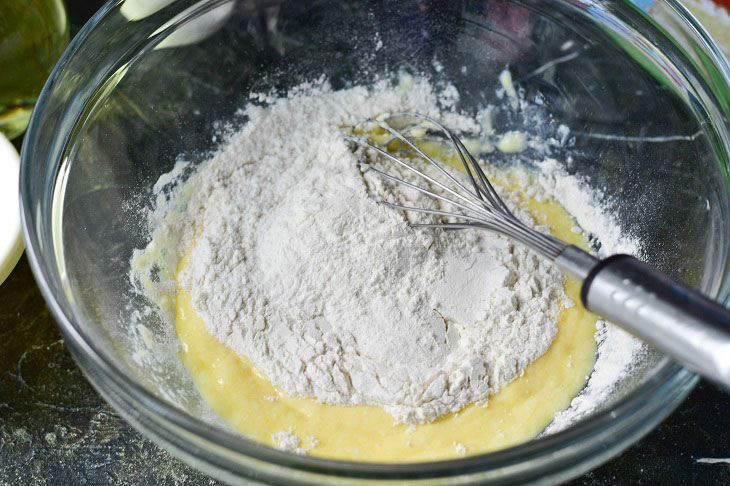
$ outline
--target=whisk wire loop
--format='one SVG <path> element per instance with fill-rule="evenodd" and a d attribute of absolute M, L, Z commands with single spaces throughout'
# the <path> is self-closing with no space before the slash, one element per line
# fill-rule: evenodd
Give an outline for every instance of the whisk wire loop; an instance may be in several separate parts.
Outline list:
<path fill-rule="evenodd" d="M 413 207 L 384 201 L 382 203 L 394 209 L 455 219 L 462 222 L 447 221 L 432 223 L 411 223 L 411 227 L 424 228 L 438 228 L 447 230 L 476 228 L 503 234 L 527 246 L 547 258 L 554 260 L 568 245 L 549 235 L 542 234 L 528 227 L 512 213 L 491 184 L 479 164 L 456 135 L 436 120 L 426 115 L 408 112 L 399 112 L 386 115 L 382 120 L 368 119 L 364 122 L 380 127 L 392 136 L 384 146 L 378 146 L 363 138 L 353 135 L 346 137 L 351 142 L 371 150 L 388 160 L 401 166 L 445 193 L 440 194 L 403 179 L 365 162 L 360 161 L 360 166 L 373 171 L 380 176 L 443 202 L 468 214 L 433 209 Z M 429 129 L 433 127 L 450 141 L 459 157 L 473 190 L 456 178 L 439 162 L 424 151 L 404 133 L 413 133 L 419 125 L 410 125 L 400 132 L 387 121 L 397 118 L 413 118 L 425 121 L 429 125 L 421 124 L 421 128 Z M 387 150 L 388 145 L 395 140 L 400 141 L 407 149 L 411 156 L 423 160 L 434 167 L 459 190 L 455 190 Z"/>
<path fill-rule="evenodd" d="M 439 170 L 439 172 L 449 179 L 454 184 L 468 195 L 475 199 L 478 197 L 472 191 L 459 181 L 451 174 L 438 162 L 433 158 L 427 154 L 419 147 L 401 133 L 388 124 L 372 118 L 367 120 L 367 122 L 375 124 L 390 133 L 398 140 L 405 144 L 420 157 Z M 395 115 L 401 115 L 400 113 Z"/>
<path fill-rule="evenodd" d="M 466 148 L 463 143 L 453 132 L 438 121 L 429 116 L 411 112 L 399 112 L 391 115 L 394 116 L 409 116 L 424 119 L 436 127 L 450 139 L 456 150 L 467 174 L 481 201 L 484 202 L 481 196 L 483 194 L 491 204 L 491 207 L 496 207 L 507 217 L 514 218 L 511 212 L 501 199 L 487 178 L 476 160 Z M 481 185 L 473 178 L 472 170 L 476 173 Z"/>
<path fill-rule="evenodd" d="M 481 211 L 479 207 L 475 208 L 466 206 L 458 202 L 452 200 L 427 189 L 421 187 L 385 172 L 375 167 L 369 166 L 369 170 L 374 171 L 384 178 L 388 179 L 427 195 L 464 210 L 476 213 L 485 216 L 485 212 Z M 446 215 L 453 216 L 463 217 L 463 215 L 457 215 L 453 213 L 445 213 Z M 383 203 L 390 204 L 386 201 L 382 200 Z M 418 211 L 422 213 L 426 211 Z M 473 204 L 470 200 L 469 203 Z M 414 211 L 417 208 L 413 208 Z"/>
<path fill-rule="evenodd" d="M 489 212 L 489 208 L 485 208 L 434 179 L 413 166 L 409 164 L 369 142 L 364 141 L 355 137 L 347 137 L 352 141 L 375 151 L 379 154 L 411 171 L 433 184 L 471 206 L 471 210 L 484 212 L 485 209 Z M 439 199 L 445 202 L 456 205 L 454 201 L 442 197 L 432 192 L 398 178 L 376 168 L 368 164 L 365 164 L 372 170 L 389 179 Z M 462 205 L 458 206 L 465 209 Z"/>

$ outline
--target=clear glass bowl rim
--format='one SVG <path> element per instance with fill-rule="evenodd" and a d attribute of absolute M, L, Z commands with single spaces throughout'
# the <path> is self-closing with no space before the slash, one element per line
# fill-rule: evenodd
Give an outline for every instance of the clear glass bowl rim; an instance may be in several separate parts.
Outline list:
<path fill-rule="evenodd" d="M 561 432 L 500 451 L 454 460 L 401 464 L 360 463 L 298 456 L 276 450 L 234 434 L 212 428 L 206 423 L 180 411 L 143 388 L 128 374 L 116 366 L 103 349 L 99 349 L 63 309 L 49 282 L 59 278 L 57 268 L 46 264 L 36 224 L 48 224 L 49 215 L 38 215 L 43 221 L 36 220 L 34 200 L 29 181 L 39 169 L 33 166 L 34 153 L 29 144 L 24 144 L 21 152 L 20 194 L 21 216 L 28 260 L 39 287 L 72 353 L 92 384 L 115 409 L 142 431 L 188 461 L 220 477 L 230 477 L 229 473 L 246 475 L 251 466 L 237 460 L 249 458 L 307 473 L 342 476 L 354 479 L 417 479 L 444 477 L 504 469 L 506 474 L 497 474 L 502 481 L 516 476 L 506 470 L 514 465 L 546 463 L 545 473 L 551 469 L 550 462 L 561 463 L 564 474 L 552 477 L 564 479 L 602 463 L 640 438 L 676 408 L 697 383 L 699 377 L 666 358 L 652 377 L 628 395 L 618 400 L 613 407 Z M 63 69 L 90 33 L 123 0 L 109 0 L 87 23 L 75 37 L 57 64 L 42 91 L 29 124 L 26 141 L 37 137 L 37 120 Z M 726 83 L 730 84 L 730 67 L 716 43 L 694 17 L 676 0 L 657 0 L 671 7 L 691 35 L 698 39 L 716 68 L 721 72 Z M 591 452 L 597 459 L 583 459 L 583 464 L 571 468 L 563 464 L 581 457 Z M 588 443 L 597 436 L 616 438 L 611 444 Z M 71 132 L 64 134 L 67 142 Z M 522 470 L 513 473 L 525 474 Z"/>

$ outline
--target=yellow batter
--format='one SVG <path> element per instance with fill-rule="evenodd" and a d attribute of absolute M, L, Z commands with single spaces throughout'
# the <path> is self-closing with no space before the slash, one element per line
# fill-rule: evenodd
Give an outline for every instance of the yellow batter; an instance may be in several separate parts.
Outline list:
<path fill-rule="evenodd" d="M 292 431 L 301 441 L 300 447 L 310 455 L 345 460 L 388 462 L 402 462 L 447 459 L 502 449 L 531 439 L 544 429 L 558 412 L 566 408 L 583 386 L 594 365 L 596 346 L 594 339 L 596 317 L 580 306 L 579 283 L 568 280 L 564 289 L 576 305 L 563 310 L 559 316 L 557 337 L 546 353 L 527 367 L 524 374 L 489 399 L 488 406 L 473 404 L 454 414 L 450 414 L 433 423 L 418 426 L 394 425 L 392 416 L 378 407 L 366 406 L 346 407 L 322 404 L 312 399 L 286 396 L 257 371 L 250 362 L 213 338 L 206 330 L 205 325 L 192 308 L 190 294 L 179 290 L 176 301 L 176 325 L 183 351 L 183 359 L 202 395 L 216 413 L 247 437 L 274 446 L 272 434 Z M 523 201 L 539 223 L 550 225 L 554 235 L 566 242 L 588 248 L 582 236 L 571 231 L 575 223 L 558 204 L 530 199 Z M 187 262 L 183 258 L 178 266 L 178 272 Z"/>

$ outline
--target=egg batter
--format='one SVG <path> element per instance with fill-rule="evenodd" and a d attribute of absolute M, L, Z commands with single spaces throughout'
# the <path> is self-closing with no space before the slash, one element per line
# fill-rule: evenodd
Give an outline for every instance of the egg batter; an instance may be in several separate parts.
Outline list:
<path fill-rule="evenodd" d="M 448 459 L 493 451 L 515 445 L 535 437 L 550 423 L 557 412 L 564 410 L 583 387 L 594 365 L 596 349 L 595 336 L 597 317 L 580 306 L 579 283 L 567 279 L 564 292 L 576 305 L 561 310 L 557 335 L 547 352 L 527 367 L 523 375 L 489 398 L 487 406 L 476 403 L 431 423 L 418 425 L 394 424 L 393 417 L 381 408 L 372 406 L 337 406 L 320 403 L 313 399 L 288 396 L 271 384 L 249 361 L 215 339 L 207 332 L 205 324 L 192 308 L 190 293 L 178 290 L 176 301 L 176 327 L 183 351 L 182 358 L 201 394 L 214 411 L 246 437 L 273 446 L 281 446 L 281 441 L 293 439 L 295 452 L 334 459 L 381 462 L 404 462 Z M 540 224 L 548 225 L 555 236 L 568 243 L 587 248 L 585 237 L 575 232 L 572 218 L 555 202 L 523 198 L 522 203 Z M 184 257 L 177 266 L 178 272 L 188 263 Z"/>
<path fill-rule="evenodd" d="M 407 216 L 377 203 L 381 199 L 422 207 L 434 202 L 387 185 L 357 160 L 375 168 L 364 151 L 353 151 L 342 136 L 361 119 L 399 111 L 433 113 L 444 100 L 425 79 L 395 86 L 386 82 L 338 91 L 320 85 L 306 86 L 263 107 L 253 103 L 244 109 L 248 121 L 185 181 L 188 164 L 182 161 L 155 184 L 156 210 L 150 214 L 151 242 L 132 257 L 135 281 L 171 322 L 174 318 L 183 360 L 203 398 L 216 413 L 247 438 L 292 452 L 342 460 L 400 462 L 448 459 L 492 451 L 527 441 L 539 434 L 584 386 L 596 358 L 596 318 L 579 306 L 579 284 L 566 280 L 548 263 L 503 238 L 479 231 L 432 233 L 409 228 Z M 518 216 L 549 228 L 562 240 L 586 248 L 586 242 L 572 217 L 543 190 L 547 172 L 540 170 L 534 192 L 525 171 L 497 182 L 513 193 L 506 201 Z M 488 109 L 475 118 L 448 113 L 448 125 L 464 135 L 476 153 L 546 150 L 548 146 L 521 132 L 493 133 Z M 421 148 L 456 167 L 460 164 L 439 142 L 428 139 Z M 378 144 L 388 134 L 370 132 Z"/>

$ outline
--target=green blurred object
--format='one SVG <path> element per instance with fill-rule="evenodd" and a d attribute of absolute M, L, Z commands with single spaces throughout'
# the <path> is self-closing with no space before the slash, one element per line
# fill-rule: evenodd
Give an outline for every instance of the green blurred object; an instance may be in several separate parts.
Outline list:
<path fill-rule="evenodd" d="M 62 0 L 2 0 L 2 14 L 0 14 L 0 132 L 12 139 L 23 133 L 27 125 L 35 102 L 53 67 L 65 49 L 69 41 L 69 28 L 66 11 Z"/>

